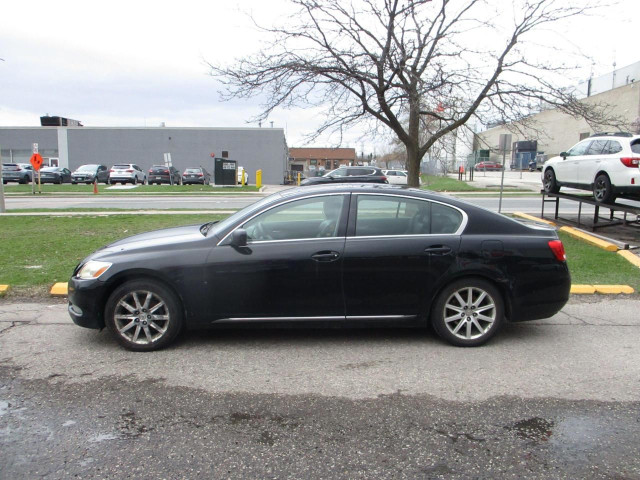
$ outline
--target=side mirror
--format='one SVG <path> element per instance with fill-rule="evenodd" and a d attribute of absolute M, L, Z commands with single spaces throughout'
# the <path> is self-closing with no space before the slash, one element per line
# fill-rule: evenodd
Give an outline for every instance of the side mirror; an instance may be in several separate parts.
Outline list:
<path fill-rule="evenodd" d="M 563 159 L 566 159 L 567 155 L 568 156 L 567 152 L 561 152 L 560 155 Z"/>
<path fill-rule="evenodd" d="M 247 233 L 245 229 L 239 228 L 233 231 L 231 235 L 230 244 L 235 247 L 243 247 L 247 246 Z"/>

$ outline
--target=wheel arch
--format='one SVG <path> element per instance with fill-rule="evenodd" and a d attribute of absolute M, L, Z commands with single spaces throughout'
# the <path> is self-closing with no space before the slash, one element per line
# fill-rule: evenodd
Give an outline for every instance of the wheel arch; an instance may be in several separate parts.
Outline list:
<path fill-rule="evenodd" d="M 478 279 L 489 283 L 496 287 L 502 296 L 504 307 L 505 320 L 510 321 L 512 309 L 512 301 L 509 289 L 508 281 L 506 279 L 501 281 L 496 280 L 495 275 L 491 276 L 488 272 L 477 271 L 473 272 L 461 272 L 457 275 L 449 278 L 435 289 L 430 299 L 430 305 L 428 311 L 426 320 L 427 322 L 431 321 L 436 302 L 443 290 L 453 283 L 465 279 Z"/>

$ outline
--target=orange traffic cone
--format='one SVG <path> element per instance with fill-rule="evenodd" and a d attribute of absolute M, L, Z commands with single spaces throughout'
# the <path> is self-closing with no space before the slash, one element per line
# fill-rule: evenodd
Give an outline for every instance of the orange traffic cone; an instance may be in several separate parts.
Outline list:
<path fill-rule="evenodd" d="M 97 179 L 95 182 L 94 180 L 93 187 L 93 192 L 94 194 L 98 194 Z"/>

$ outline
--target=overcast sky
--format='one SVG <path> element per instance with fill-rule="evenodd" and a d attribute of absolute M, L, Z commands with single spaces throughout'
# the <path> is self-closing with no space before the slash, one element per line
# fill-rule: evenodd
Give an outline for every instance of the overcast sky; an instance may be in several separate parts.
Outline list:
<path fill-rule="evenodd" d="M 259 100 L 221 102 L 218 95 L 219 85 L 209 76 L 205 60 L 224 63 L 259 49 L 264 38 L 254 27 L 246 14 L 248 12 L 265 24 L 281 21 L 291 8 L 285 0 L 197 1 L 164 2 L 160 1 L 36 1 L 22 0 L 4 3 L 0 20 L 0 75 L 0 126 L 39 126 L 39 117 L 47 113 L 81 120 L 85 126 L 157 126 L 163 121 L 168 126 L 197 127 L 234 127 L 259 126 L 246 122 L 259 112 Z M 595 75 L 611 72 L 614 59 L 620 68 L 640 60 L 638 49 L 639 0 L 620 0 L 617 5 L 603 9 L 601 16 L 577 19 L 562 26 L 560 39 L 568 45 L 577 45 L 594 59 Z M 299 146 L 316 124 L 317 111 L 296 109 L 275 112 L 271 119 L 276 127 L 286 128 L 288 146 Z M 364 141 L 359 138 L 361 132 L 354 131 L 342 145 L 360 148 Z M 316 140 L 315 146 L 331 144 L 332 138 Z M 585 61 L 584 70 L 588 76 L 591 62 Z"/>

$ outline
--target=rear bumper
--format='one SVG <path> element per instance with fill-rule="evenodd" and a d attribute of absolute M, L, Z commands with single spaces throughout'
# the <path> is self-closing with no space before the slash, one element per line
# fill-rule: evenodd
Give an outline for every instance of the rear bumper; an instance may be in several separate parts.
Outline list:
<path fill-rule="evenodd" d="M 566 262 L 553 266 L 547 265 L 546 270 L 532 271 L 522 278 L 515 282 L 511 299 L 509 318 L 511 322 L 527 321 L 548 318 L 560 311 L 568 301 L 571 287 L 571 279 Z"/>

